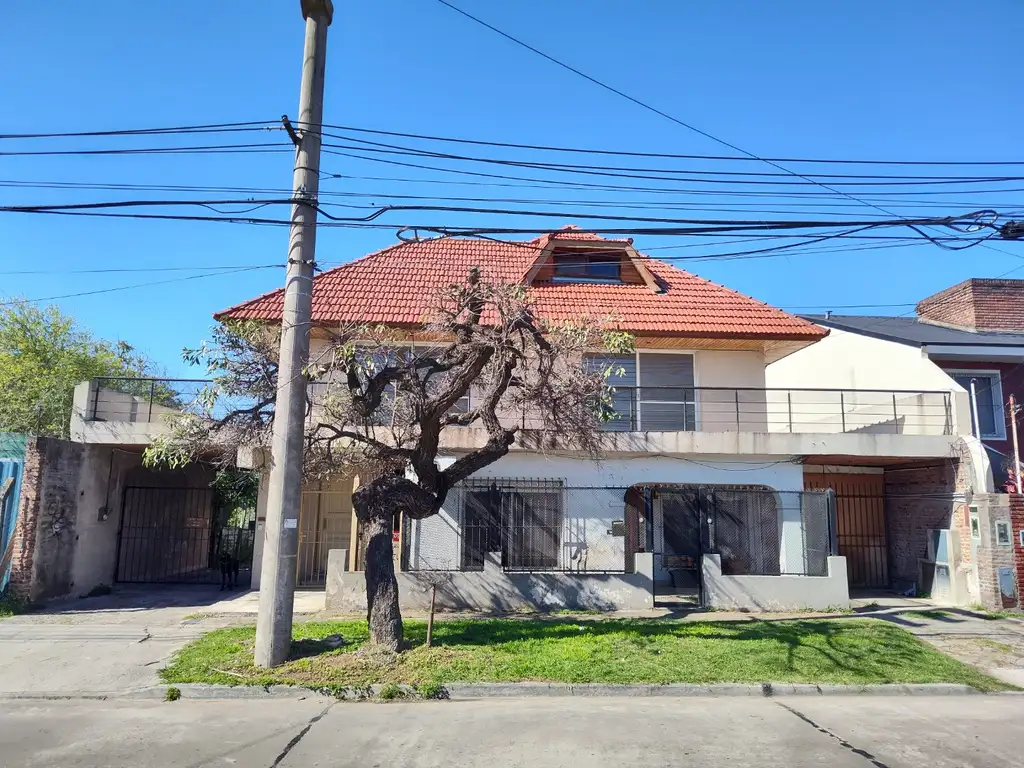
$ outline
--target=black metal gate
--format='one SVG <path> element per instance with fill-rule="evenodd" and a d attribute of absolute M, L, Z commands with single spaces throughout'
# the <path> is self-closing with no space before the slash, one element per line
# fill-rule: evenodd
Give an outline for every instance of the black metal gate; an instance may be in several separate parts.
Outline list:
<path fill-rule="evenodd" d="M 118 539 L 115 581 L 125 583 L 221 584 L 225 572 L 237 573 L 236 585 L 245 587 L 250 584 L 256 510 L 236 509 L 218 509 L 213 488 L 147 487 L 129 487 L 125 489 Z"/>

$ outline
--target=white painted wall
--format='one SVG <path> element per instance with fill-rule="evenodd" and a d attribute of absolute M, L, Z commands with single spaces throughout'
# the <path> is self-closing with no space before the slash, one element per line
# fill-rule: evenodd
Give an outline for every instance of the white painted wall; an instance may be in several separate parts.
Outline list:
<path fill-rule="evenodd" d="M 766 386 L 770 388 L 806 388 L 953 391 L 953 434 L 971 434 L 969 396 L 956 382 L 925 356 L 919 348 L 831 328 L 829 336 L 767 366 L 765 374 Z M 910 414 L 928 414 L 928 423 L 933 420 L 934 406 L 930 399 L 922 406 L 918 397 L 898 396 L 898 414 Z M 871 403 L 866 395 L 859 411 L 865 415 L 865 423 L 870 420 L 866 415 L 876 409 L 879 420 L 887 417 L 885 404 L 880 401 Z M 822 413 L 822 432 L 834 431 L 835 416 Z M 891 402 L 887 408 L 891 414 Z"/>
<path fill-rule="evenodd" d="M 623 566 L 625 537 L 610 535 L 613 520 L 624 520 L 624 490 L 639 483 L 730 485 L 741 484 L 763 485 L 778 490 L 803 490 L 802 467 L 779 457 L 749 456 L 740 461 L 733 457 L 701 456 L 698 464 L 681 457 L 653 456 L 600 461 L 532 453 L 514 453 L 504 457 L 475 475 L 474 479 L 517 479 L 561 481 L 566 489 L 562 536 L 561 565 L 568 568 L 617 570 Z M 461 561 L 460 540 L 462 502 L 459 492 L 451 494 L 440 513 L 413 525 L 409 532 L 410 568 L 444 570 L 458 567 Z M 793 516 L 784 507 L 781 511 L 782 557 L 784 564 L 792 557 L 794 564 L 783 569 L 792 573 L 802 566 L 801 522 L 798 508 Z M 448 466 L 455 457 L 443 457 L 437 462 L 441 468 Z"/>
<path fill-rule="evenodd" d="M 650 456 L 597 461 L 589 459 L 546 455 L 522 452 L 508 454 L 475 475 L 474 478 L 501 478 L 560 479 L 569 487 L 625 488 L 640 483 L 723 484 L 755 484 L 768 486 L 776 490 L 803 490 L 802 466 L 788 462 L 787 457 L 747 455 L 742 457 L 702 455 L 691 462 L 684 457 Z M 443 468 L 453 462 L 455 457 L 441 457 L 437 462 Z"/>
<path fill-rule="evenodd" d="M 727 350 L 704 350 L 695 353 L 695 385 L 702 388 L 722 387 L 721 391 L 703 389 L 698 392 L 698 424 L 701 431 L 708 432 L 753 431 L 766 431 L 765 393 L 761 391 L 736 391 L 748 388 L 762 391 L 765 386 L 765 358 L 763 352 Z"/>

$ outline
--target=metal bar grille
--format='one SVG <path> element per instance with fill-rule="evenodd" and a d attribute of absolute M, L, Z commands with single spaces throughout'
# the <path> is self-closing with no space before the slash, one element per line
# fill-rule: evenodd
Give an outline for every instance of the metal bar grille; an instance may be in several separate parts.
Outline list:
<path fill-rule="evenodd" d="M 182 583 L 244 586 L 250 583 L 254 533 L 254 510 L 225 510 L 219 514 L 214 502 L 215 494 L 212 488 L 128 487 L 125 491 L 119 532 L 115 580 L 122 583 Z"/>

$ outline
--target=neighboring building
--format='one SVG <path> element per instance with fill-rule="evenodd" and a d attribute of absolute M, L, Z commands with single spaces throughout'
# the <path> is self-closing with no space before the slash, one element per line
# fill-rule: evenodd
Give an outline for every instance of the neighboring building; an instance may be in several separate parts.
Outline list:
<path fill-rule="evenodd" d="M 1024 396 L 1024 280 L 992 279 L 969 279 L 924 299 L 916 305 L 917 317 L 839 316 L 806 316 L 823 326 L 911 347 L 940 368 L 972 396 L 972 429 L 989 450 L 997 489 L 1005 487 L 1012 464 L 1013 449 L 1010 438 L 1008 398 L 1013 395 L 1019 404 Z"/>
<path fill-rule="evenodd" d="M 840 551 L 867 536 L 862 526 L 844 530 L 843 518 L 860 517 L 865 489 L 873 481 L 876 495 L 883 488 L 886 527 L 870 535 L 888 550 L 891 583 L 910 584 L 958 603 L 981 602 L 994 608 L 1017 603 L 1018 589 L 1007 566 L 996 564 L 1024 544 L 1009 518 L 1010 503 L 992 493 L 1006 490 L 1012 459 L 1008 399 L 1012 393 L 1019 402 L 1024 393 L 1024 280 L 970 279 L 918 302 L 916 317 L 811 315 L 805 317 L 832 331 L 824 341 L 768 366 L 767 381 L 771 386 L 798 386 L 952 390 L 960 412 L 969 416 L 959 421 L 967 450 L 973 452 L 974 482 L 948 482 L 955 469 L 938 463 L 888 472 L 874 480 L 816 477 L 815 485 L 836 489 L 840 513 Z M 936 544 L 927 537 L 928 530 L 952 530 L 937 549 L 945 551 L 947 569 L 939 568 L 941 578 L 949 577 L 949 585 L 937 590 L 928 586 L 936 567 Z M 911 517 L 903 507 L 911 502 L 917 511 Z M 858 566 L 850 560 L 852 582 Z M 1002 535 L 1005 526 L 1013 542 Z M 985 456 L 975 449 L 983 445 Z"/>

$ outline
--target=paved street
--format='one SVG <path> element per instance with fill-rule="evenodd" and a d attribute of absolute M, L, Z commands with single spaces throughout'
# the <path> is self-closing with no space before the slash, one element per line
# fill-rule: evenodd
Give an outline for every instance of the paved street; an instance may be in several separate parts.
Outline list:
<path fill-rule="evenodd" d="M 131 766 L 150 767 L 252 766 L 285 768 L 315 766 L 446 766 L 500 768 L 508 766 L 654 766 L 707 765 L 869 768 L 1024 765 L 1024 730 L 1019 726 L 1024 699 L 1018 696 L 914 697 L 851 696 L 805 697 L 741 697 L 666 699 L 561 699 L 553 698 L 376 704 L 337 703 L 313 697 L 302 700 L 135 702 L 0 702 L 0 765 L 15 767 Z"/>

